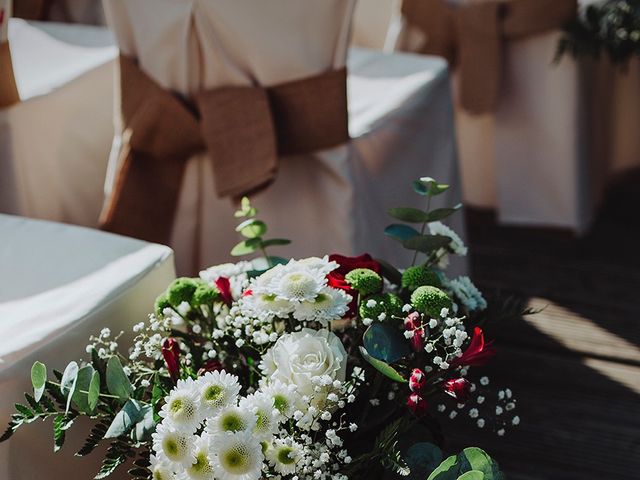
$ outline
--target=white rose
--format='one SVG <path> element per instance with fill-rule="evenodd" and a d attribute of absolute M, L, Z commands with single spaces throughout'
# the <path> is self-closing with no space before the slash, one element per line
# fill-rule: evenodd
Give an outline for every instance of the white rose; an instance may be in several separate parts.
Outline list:
<path fill-rule="evenodd" d="M 298 332 L 283 335 L 263 356 L 260 367 L 267 378 L 281 381 L 286 384 L 296 385 L 299 394 L 313 396 L 315 384 L 311 381 L 315 377 L 327 375 L 333 380 L 345 381 L 346 374 L 347 354 L 339 338 L 328 330 L 314 330 L 306 328 Z"/>

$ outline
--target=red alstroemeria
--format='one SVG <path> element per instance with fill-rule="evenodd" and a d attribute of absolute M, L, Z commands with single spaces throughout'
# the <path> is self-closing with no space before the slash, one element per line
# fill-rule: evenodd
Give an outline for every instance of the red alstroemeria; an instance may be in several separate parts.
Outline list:
<path fill-rule="evenodd" d="M 448 394 L 458 400 L 459 403 L 466 403 L 469 398 L 471 385 L 469 381 L 463 378 L 459 378 L 457 379 L 451 379 L 446 381 L 443 386 L 443 390 Z"/>
<path fill-rule="evenodd" d="M 164 340 L 161 351 L 167 366 L 168 371 L 173 382 L 176 383 L 179 377 L 180 366 L 179 363 L 180 349 L 178 341 L 172 338 L 168 338 Z"/>
<path fill-rule="evenodd" d="M 409 387 L 412 392 L 416 393 L 420 393 L 424 388 L 426 384 L 426 377 L 425 373 L 421 370 L 415 367 L 412 371 L 409 381 Z"/>
<path fill-rule="evenodd" d="M 480 327 L 475 327 L 473 337 L 469 345 L 463 354 L 452 363 L 453 366 L 459 365 L 480 366 L 485 365 L 496 353 L 495 347 L 492 346 L 492 342 L 486 342 L 485 344 L 484 333 Z"/>
<path fill-rule="evenodd" d="M 201 376 L 208 372 L 212 372 L 219 371 L 223 370 L 223 366 L 220 361 L 212 360 L 208 360 L 198 371 L 196 375 Z"/>
<path fill-rule="evenodd" d="M 215 282 L 216 286 L 220 293 L 222 297 L 224 302 L 230 307 L 232 305 L 233 301 L 229 279 L 225 277 L 219 277 Z"/>
<path fill-rule="evenodd" d="M 345 281 L 345 276 L 351 271 L 357 268 L 368 268 L 380 274 L 380 264 L 374 260 L 369 254 L 365 254 L 355 257 L 348 257 L 337 254 L 333 254 L 329 256 L 329 261 L 333 261 L 337 263 L 339 267 L 327 275 L 328 286 L 343 290 L 352 297 L 352 301 L 349 306 L 349 309 L 345 317 L 351 317 L 355 316 L 357 305 L 357 291 L 353 290 Z"/>
<path fill-rule="evenodd" d="M 407 407 L 412 413 L 418 417 L 421 417 L 425 415 L 427 410 L 428 405 L 425 399 L 421 397 L 416 393 L 412 393 L 408 398 L 407 403 Z"/>

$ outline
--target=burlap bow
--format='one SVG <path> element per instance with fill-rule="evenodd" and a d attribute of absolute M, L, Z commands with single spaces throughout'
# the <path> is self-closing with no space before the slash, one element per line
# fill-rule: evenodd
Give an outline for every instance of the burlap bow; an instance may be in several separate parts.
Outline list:
<path fill-rule="evenodd" d="M 460 101 L 464 109 L 472 113 L 483 113 L 495 110 L 499 97 L 504 40 L 520 38 L 560 27 L 575 16 L 577 11 L 577 0 L 403 0 L 402 11 L 406 24 L 424 33 L 424 41 L 417 47 L 406 41 L 406 37 L 400 40 L 399 49 L 443 56 L 458 67 L 460 76 Z"/>
<path fill-rule="evenodd" d="M 115 184 L 105 204 L 100 223 L 106 230 L 160 243 L 168 243 L 187 160 L 195 153 L 207 151 L 213 166 L 217 196 L 239 197 L 265 187 L 275 178 L 279 156 L 300 154 L 335 146 L 348 140 L 348 122 L 346 96 L 346 70 L 342 69 L 271 87 L 231 87 L 217 88 L 198 95 L 193 106 L 160 86 L 140 69 L 132 59 L 120 56 L 120 87 L 123 141 Z"/>

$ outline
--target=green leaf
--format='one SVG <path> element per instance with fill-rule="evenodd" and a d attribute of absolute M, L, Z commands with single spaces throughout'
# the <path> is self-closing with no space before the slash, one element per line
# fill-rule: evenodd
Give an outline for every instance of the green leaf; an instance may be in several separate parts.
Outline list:
<path fill-rule="evenodd" d="M 423 253 L 428 254 L 441 248 L 445 248 L 451 243 L 451 239 L 449 237 L 441 235 L 421 235 L 410 238 L 403 242 L 404 247 L 411 250 L 416 250 Z"/>
<path fill-rule="evenodd" d="M 91 378 L 88 391 L 88 399 L 87 397 L 88 406 L 90 411 L 94 411 L 97 405 L 100 393 L 100 375 L 98 371 L 94 371 Z"/>
<path fill-rule="evenodd" d="M 251 254 L 256 252 L 260 248 L 261 244 L 261 240 L 258 238 L 252 238 L 240 242 L 232 249 L 231 254 L 233 256 L 241 256 Z"/>
<path fill-rule="evenodd" d="M 380 264 L 381 272 L 382 276 L 389 280 L 393 284 L 397 285 L 401 285 L 401 281 L 402 275 L 400 271 L 392 265 L 384 260 L 378 259 L 377 258 L 374 260 Z"/>
<path fill-rule="evenodd" d="M 270 239 L 262 241 L 262 247 L 265 248 L 273 246 L 282 246 L 291 244 L 291 240 L 287 239 L 277 238 L 273 238 L 275 239 Z"/>
<path fill-rule="evenodd" d="M 31 371 L 31 379 L 34 391 L 34 397 L 36 402 L 39 402 L 44 392 L 47 376 L 46 366 L 42 362 L 36 361 L 33 365 Z"/>
<path fill-rule="evenodd" d="M 462 204 L 459 204 L 451 208 L 442 208 L 433 210 L 428 213 L 429 218 L 428 222 L 432 222 L 439 221 L 448 217 L 460 210 L 462 208 Z"/>
<path fill-rule="evenodd" d="M 378 360 L 384 361 L 386 363 L 393 363 L 410 354 L 411 352 L 407 340 L 395 325 L 389 323 L 375 322 L 365 331 L 363 338 L 363 344 L 368 354 Z"/>
<path fill-rule="evenodd" d="M 485 476 L 483 472 L 475 470 L 473 470 L 465 473 L 458 477 L 458 480 L 485 480 Z"/>
<path fill-rule="evenodd" d="M 34 412 L 28 407 L 24 405 L 16 403 L 14 406 L 17 412 L 18 411 L 24 418 L 29 419 L 35 417 L 35 412 Z"/>
<path fill-rule="evenodd" d="M 407 383 L 407 380 L 396 370 L 391 366 L 382 361 L 377 359 L 370 356 L 365 348 L 361 346 L 359 347 L 361 354 L 365 360 L 373 366 L 377 370 L 392 380 L 401 383 Z"/>
<path fill-rule="evenodd" d="M 457 456 L 454 455 L 449 457 L 442 462 L 439 467 L 434 470 L 429 476 L 426 480 L 457 480 L 460 471 L 458 463 Z"/>
<path fill-rule="evenodd" d="M 108 426 L 103 420 L 99 423 L 93 426 L 88 437 L 82 447 L 74 456 L 85 456 L 91 453 L 97 446 L 100 441 L 104 436 L 107 430 Z"/>
<path fill-rule="evenodd" d="M 267 232 L 267 225 L 263 221 L 255 219 L 249 219 L 239 224 L 236 228 L 236 232 L 240 233 L 247 238 L 251 239 L 260 237 Z"/>
<path fill-rule="evenodd" d="M 144 405 L 142 409 L 144 413 L 142 419 L 137 422 L 132 432 L 132 437 L 134 441 L 139 442 L 145 442 L 151 438 L 151 434 L 155 431 L 156 423 L 154 419 L 154 414 L 153 409 L 151 405 Z"/>
<path fill-rule="evenodd" d="M 413 237 L 421 234 L 417 230 L 410 226 L 402 224 L 392 224 L 385 228 L 384 234 L 401 242 Z"/>
<path fill-rule="evenodd" d="M 70 404 L 74 393 L 76 388 L 78 373 L 79 369 L 78 365 L 74 360 L 68 364 L 63 373 L 62 377 L 60 381 L 60 390 L 63 396 L 66 396 L 67 400 L 66 399 L 65 415 L 69 410 Z"/>
<path fill-rule="evenodd" d="M 100 480 L 109 476 L 122 464 L 126 462 L 129 456 L 134 456 L 135 454 L 129 446 L 122 442 L 117 441 L 112 443 L 107 450 L 106 454 L 101 467 L 98 473 L 94 478 L 96 480 Z"/>
<path fill-rule="evenodd" d="M 118 437 L 127 433 L 139 422 L 144 419 L 148 411 L 152 410 L 152 406 L 135 400 L 131 399 L 126 402 L 121 410 L 117 413 L 103 438 L 105 439 Z"/>
<path fill-rule="evenodd" d="M 446 184 L 440 184 L 434 179 L 430 177 L 423 177 L 413 183 L 414 191 L 419 194 L 425 196 L 435 196 L 440 194 L 444 192 L 450 188 L 450 186 Z"/>
<path fill-rule="evenodd" d="M 124 400 L 129 398 L 133 390 L 133 388 L 127 376 L 124 372 L 121 362 L 117 356 L 111 356 L 107 362 L 106 379 L 107 387 L 110 394 L 115 395 Z"/>
<path fill-rule="evenodd" d="M 473 470 L 483 472 L 485 480 L 497 480 L 502 478 L 502 475 L 496 462 L 482 449 L 475 447 L 470 447 L 464 449 L 458 456 L 458 461 L 461 467 L 461 471 L 469 471 Z"/>
<path fill-rule="evenodd" d="M 404 458 L 410 469 L 410 474 L 409 478 L 412 480 L 422 480 L 430 473 L 439 466 L 442 461 L 443 455 L 441 449 L 431 443 L 425 442 L 421 442 L 413 445 L 406 451 Z"/>
<path fill-rule="evenodd" d="M 399 207 L 397 208 L 392 208 L 388 210 L 388 214 L 393 217 L 405 222 L 414 223 L 423 223 L 428 221 L 428 214 L 424 211 L 419 209 L 408 207 Z"/>
<path fill-rule="evenodd" d="M 88 393 L 93 376 L 94 373 L 96 373 L 92 365 L 86 365 L 78 370 L 76 388 L 72 398 L 72 400 L 80 412 L 88 414 L 92 413 L 93 409 L 89 407 Z"/>
<path fill-rule="evenodd" d="M 59 414 L 54 417 L 53 425 L 54 441 L 54 453 L 60 450 L 64 443 L 66 434 L 65 433 L 71 426 L 73 424 L 75 417 L 68 417 L 62 414 Z"/>
<path fill-rule="evenodd" d="M 240 209 L 235 212 L 234 215 L 236 218 L 247 217 L 252 217 L 257 214 L 257 210 L 251 206 L 250 201 L 248 197 L 242 197 Z"/>

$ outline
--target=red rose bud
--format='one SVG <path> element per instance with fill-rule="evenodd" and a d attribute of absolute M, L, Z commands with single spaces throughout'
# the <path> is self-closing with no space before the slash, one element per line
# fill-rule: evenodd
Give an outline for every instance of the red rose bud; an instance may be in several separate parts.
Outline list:
<path fill-rule="evenodd" d="M 419 352 L 423 350 L 425 345 L 424 338 L 425 340 L 425 332 L 423 328 L 420 328 L 414 331 L 414 336 L 410 340 L 412 349 L 416 352 Z"/>
<path fill-rule="evenodd" d="M 161 351 L 168 369 L 171 378 L 174 383 L 176 383 L 179 377 L 179 369 L 180 371 L 179 359 L 180 351 L 179 344 L 174 338 L 168 338 L 164 340 Z"/>
<path fill-rule="evenodd" d="M 409 380 L 409 387 L 412 392 L 419 392 L 423 390 L 426 384 L 426 376 L 422 370 L 415 368 L 413 370 Z"/>
<path fill-rule="evenodd" d="M 425 415 L 427 410 L 427 402 L 421 397 L 417 393 L 412 393 L 408 398 L 407 402 L 407 406 L 410 411 L 417 417 L 421 417 Z"/>
<path fill-rule="evenodd" d="M 233 299 L 230 286 L 230 282 L 228 278 L 224 277 L 219 277 L 215 282 L 216 286 L 220 293 L 222 297 L 224 302 L 230 307 L 232 305 Z"/>
<path fill-rule="evenodd" d="M 209 360 L 198 370 L 197 375 L 202 377 L 205 373 L 210 372 L 219 371 L 223 370 L 223 366 L 222 365 L 219 361 L 213 360 Z"/>
<path fill-rule="evenodd" d="M 469 381 L 463 378 L 456 379 L 451 379 L 445 382 L 443 388 L 445 392 L 459 401 L 459 403 L 466 403 L 469 398 L 471 385 Z"/>
<path fill-rule="evenodd" d="M 485 343 L 484 335 L 482 329 L 479 327 L 475 327 L 474 331 L 474 335 L 468 347 L 461 357 L 457 358 L 452 364 L 452 366 L 462 365 L 477 366 L 485 365 L 496 353 L 495 348 L 491 345 L 492 342 Z"/>

